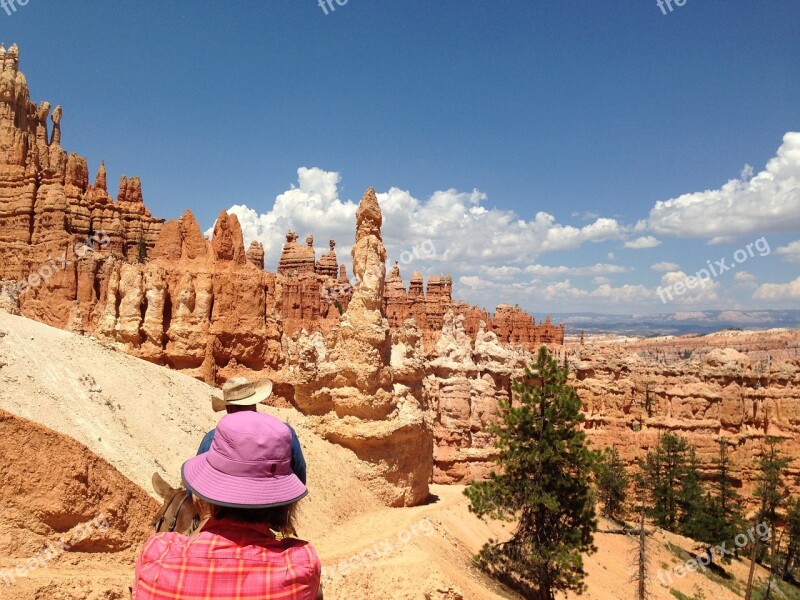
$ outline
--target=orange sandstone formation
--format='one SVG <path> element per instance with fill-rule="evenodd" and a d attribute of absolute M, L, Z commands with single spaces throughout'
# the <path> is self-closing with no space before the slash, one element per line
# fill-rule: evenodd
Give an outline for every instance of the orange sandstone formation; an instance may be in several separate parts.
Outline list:
<path fill-rule="evenodd" d="M 709 479 L 714 477 L 713 461 L 718 453 L 717 439 L 727 438 L 736 478 L 749 496 L 757 476 L 756 465 L 767 436 L 783 439 L 782 450 L 793 459 L 786 479 L 798 493 L 800 487 L 795 483 L 800 472 L 800 446 L 796 443 L 800 432 L 800 332 L 785 330 L 771 330 L 763 332 L 722 332 L 705 336 L 655 338 L 648 340 L 626 339 L 610 342 L 588 336 L 583 345 L 569 351 L 573 381 L 586 413 L 586 429 L 590 439 L 600 447 L 615 445 L 623 458 L 632 464 L 656 444 L 659 434 L 669 431 L 683 435 L 696 447 L 702 470 Z"/>
<path fill-rule="evenodd" d="M 330 251 L 322 256 L 316 265 L 316 271 L 320 276 L 336 279 L 339 273 L 337 257 L 335 251 L 336 242 L 331 239 L 329 243 Z"/>
<path fill-rule="evenodd" d="M 122 176 L 115 200 L 108 193 L 106 166 L 102 162 L 91 184 L 86 160 L 61 148 L 62 108 L 54 109 L 49 130 L 50 103 L 32 104 L 15 45 L 7 51 L 0 47 L 0 309 L 94 336 L 136 356 L 218 384 L 237 373 L 274 379 L 276 401 L 292 403 L 314 418 L 322 435 L 347 447 L 372 466 L 385 482 L 379 491 L 390 505 L 415 504 L 425 500 L 436 458 L 436 480 L 459 480 L 482 473 L 490 463 L 490 441 L 481 431 L 496 409 L 496 398 L 507 396 L 514 365 L 522 365 L 522 352 L 544 341 L 558 345 L 563 339 L 563 326 L 539 325 L 519 309 L 499 308 L 495 316 L 452 299 L 452 279 L 448 276 L 424 278 L 415 272 L 407 292 L 397 265 L 386 278 L 386 252 L 381 239 L 382 214 L 373 189 L 368 190 L 358 208 L 352 282 L 335 254 L 335 241 L 317 261 L 310 234 L 302 246 L 294 232 L 288 232 L 277 273 L 264 272 L 264 246 L 254 242 L 246 251 L 238 217 L 221 212 L 207 241 L 191 211 L 169 223 L 153 217 L 144 204 L 141 180 Z"/>
<path fill-rule="evenodd" d="M 283 248 L 278 269 L 279 274 L 287 276 L 297 275 L 303 273 L 314 273 L 316 264 L 313 246 L 313 236 L 308 236 L 305 247 L 297 243 L 297 234 L 290 230 L 286 236 L 286 242 Z"/>
<path fill-rule="evenodd" d="M 407 293 L 401 276 L 399 265 L 395 264 L 386 282 L 385 310 L 392 327 L 399 327 L 407 318 L 413 318 L 422 332 L 426 351 L 432 348 L 441 334 L 445 313 L 450 312 L 464 316 L 466 331 L 474 341 L 479 331 L 481 322 L 485 323 L 485 328 L 497 334 L 498 340 L 502 343 L 519 346 L 533 351 L 542 345 L 562 345 L 564 341 L 564 325 L 553 326 L 549 316 L 543 324 L 536 324 L 534 318 L 520 308 L 502 304 L 498 306 L 493 316 L 485 311 L 464 303 L 455 303 L 452 297 L 452 276 L 431 276 L 428 280 L 426 289 L 422 275 L 416 272 L 412 275 Z"/>
<path fill-rule="evenodd" d="M 390 327 L 384 313 L 384 294 L 386 253 L 381 236 L 382 215 L 373 189 L 368 189 L 360 203 L 357 215 L 356 242 L 352 251 L 354 276 L 360 282 L 338 324 L 324 337 L 319 333 L 300 336 L 295 356 L 298 378 L 295 388 L 295 402 L 303 413 L 317 416 L 317 429 L 325 437 L 351 449 L 362 459 L 372 464 L 386 484 L 377 491 L 390 505 L 397 506 L 417 504 L 427 499 L 432 467 L 432 435 L 423 411 L 419 369 L 408 370 L 407 364 L 420 361 L 419 337 L 412 323 L 402 335 L 411 347 L 401 355 L 395 354 Z"/>
<path fill-rule="evenodd" d="M 86 314 L 99 299 L 95 283 L 101 268 L 98 258 L 113 253 L 133 261 L 153 247 L 164 221 L 152 217 L 143 204 L 141 184 L 138 178 L 122 179 L 116 203 L 107 192 L 105 166 L 101 164 L 94 185 L 90 184 L 86 159 L 75 154 L 69 154 L 61 146 L 62 108 L 57 106 L 51 117 L 53 135 L 48 135 L 47 119 L 51 106 L 47 101 L 35 106 L 30 100 L 26 78 L 19 70 L 19 52 L 16 44 L 7 50 L 0 46 L 0 227 L 0 280 L 18 282 L 38 270 L 39 276 L 19 300 L 21 313 L 61 327 L 90 316 Z M 76 257 L 75 247 L 87 244 L 92 249 Z M 38 285 L 40 279 L 46 279 L 46 285 Z"/>
<path fill-rule="evenodd" d="M 262 242 L 252 241 L 248 249 L 246 255 L 247 260 L 259 269 L 264 271 L 264 262 L 265 254 Z"/>

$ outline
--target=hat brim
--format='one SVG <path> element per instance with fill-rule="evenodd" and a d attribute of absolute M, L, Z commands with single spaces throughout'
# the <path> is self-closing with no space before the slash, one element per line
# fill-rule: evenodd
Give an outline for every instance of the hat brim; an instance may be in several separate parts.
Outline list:
<path fill-rule="evenodd" d="M 239 477 L 225 474 L 211 466 L 207 461 L 208 453 L 203 453 L 185 462 L 182 468 L 182 479 L 188 490 L 194 495 L 212 504 L 226 507 L 252 509 L 278 507 L 297 502 L 308 494 L 308 490 L 295 474 L 266 477 Z"/>
<path fill-rule="evenodd" d="M 273 389 L 273 383 L 269 380 L 262 380 L 254 384 L 255 394 L 243 399 L 230 401 L 226 402 L 223 397 L 218 394 L 221 392 L 215 392 L 212 396 L 212 409 L 216 412 L 220 412 L 226 409 L 226 406 L 250 406 L 259 404 L 267 399 L 271 396 Z"/>

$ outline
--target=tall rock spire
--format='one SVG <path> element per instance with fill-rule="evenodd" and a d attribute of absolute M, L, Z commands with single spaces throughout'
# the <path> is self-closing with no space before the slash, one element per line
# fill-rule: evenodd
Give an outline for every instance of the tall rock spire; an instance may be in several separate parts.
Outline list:
<path fill-rule="evenodd" d="M 59 104 L 53 111 L 51 118 L 53 125 L 52 137 L 50 143 L 51 145 L 60 146 L 61 136 L 61 125 L 60 125 L 63 114 L 62 108 Z"/>
<path fill-rule="evenodd" d="M 124 174 L 120 178 L 120 182 L 118 187 L 117 202 L 125 202 L 127 199 L 126 195 L 127 191 L 127 178 Z"/>
<path fill-rule="evenodd" d="M 398 506 L 419 504 L 428 497 L 428 485 L 432 472 L 433 437 L 422 410 L 421 387 L 404 385 L 406 375 L 414 369 L 406 367 L 406 361 L 416 364 L 417 332 L 404 328 L 402 335 L 410 351 L 401 357 L 393 352 L 389 321 L 385 316 L 384 297 L 386 252 L 381 235 L 382 215 L 374 189 L 369 188 L 363 196 L 357 212 L 355 244 L 352 250 L 355 290 L 337 328 L 332 329 L 329 336 L 329 352 L 318 360 L 306 360 L 300 367 L 303 383 L 295 386 L 295 402 L 302 411 L 318 415 L 328 412 L 338 418 L 321 418 L 316 428 L 323 436 L 352 450 L 363 460 L 373 464 L 375 474 L 386 480 L 380 493 L 389 505 Z M 312 342 L 306 337 L 300 337 L 301 346 Z"/>
<path fill-rule="evenodd" d="M 317 262 L 316 271 L 318 275 L 335 279 L 337 277 L 339 270 L 337 257 L 335 251 L 335 246 L 336 244 L 334 240 L 329 240 L 329 252 L 323 255 Z"/>
<path fill-rule="evenodd" d="M 382 213 L 373 188 L 368 188 L 361 201 L 357 213 L 355 244 L 352 250 L 353 266 L 354 275 L 357 281 L 357 288 L 348 309 L 358 311 L 375 311 L 378 321 L 383 315 L 383 298 L 386 269 L 386 250 L 383 244 L 381 235 Z"/>
<path fill-rule="evenodd" d="M 212 240 L 212 247 L 214 251 L 214 258 L 218 261 L 232 261 L 243 265 L 246 261 L 246 254 L 244 249 L 243 236 L 240 224 L 236 215 L 229 215 L 226 210 L 222 210 L 215 225 Z"/>
<path fill-rule="evenodd" d="M 102 192 L 107 192 L 107 178 L 106 169 L 103 161 L 102 160 L 95 178 L 94 189 L 104 191 Z"/>
<path fill-rule="evenodd" d="M 374 188 L 370 187 L 366 191 L 360 203 L 357 212 L 356 244 L 364 237 L 369 236 L 373 236 L 382 241 L 381 229 L 382 223 L 382 214 Z"/>

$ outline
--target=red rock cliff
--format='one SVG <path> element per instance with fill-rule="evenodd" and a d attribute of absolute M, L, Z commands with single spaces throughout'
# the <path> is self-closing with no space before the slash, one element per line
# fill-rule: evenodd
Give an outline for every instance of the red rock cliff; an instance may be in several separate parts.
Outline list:
<path fill-rule="evenodd" d="M 134 260 L 144 257 L 154 245 L 164 221 L 152 217 L 143 204 L 141 183 L 138 178 L 122 179 L 116 202 L 107 192 L 105 166 L 101 163 L 94 184 L 90 184 L 88 167 L 83 157 L 68 153 L 61 145 L 61 124 L 63 112 L 60 106 L 51 113 L 51 104 L 43 101 L 37 106 L 30 101 L 26 78 L 19 70 L 19 51 L 15 44 L 6 50 L 0 45 L 0 280 L 19 282 L 36 272 L 30 286 L 14 286 L 22 314 L 61 327 L 92 318 L 76 306 L 88 312 L 99 299 L 95 282 L 101 264 L 96 258 L 114 253 Z M 48 114 L 53 126 L 48 130 Z M 91 250 L 83 251 L 84 244 Z"/>

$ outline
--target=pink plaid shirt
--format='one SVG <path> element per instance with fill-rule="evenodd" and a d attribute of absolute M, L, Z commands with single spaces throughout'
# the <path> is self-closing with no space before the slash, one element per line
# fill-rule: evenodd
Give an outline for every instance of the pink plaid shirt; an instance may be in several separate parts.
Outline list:
<path fill-rule="evenodd" d="M 195 537 L 187 537 L 177 533 L 164 533 L 150 536 L 136 562 L 132 598 L 138 600 L 315 600 L 320 583 L 321 563 L 313 547 L 307 542 L 289 538 L 278 541 L 266 526 L 225 521 L 210 521 Z"/>

